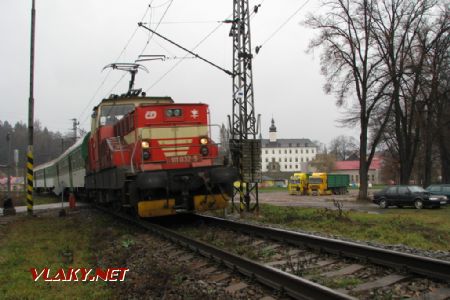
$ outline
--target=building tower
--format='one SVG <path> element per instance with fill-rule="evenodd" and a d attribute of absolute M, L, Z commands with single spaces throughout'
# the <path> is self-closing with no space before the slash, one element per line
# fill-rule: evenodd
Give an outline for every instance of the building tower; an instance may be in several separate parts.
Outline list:
<path fill-rule="evenodd" d="M 272 142 L 276 142 L 277 138 L 276 133 L 277 130 L 274 122 L 274 120 L 272 117 L 271 124 L 271 125 L 269 129 L 269 141 Z"/>

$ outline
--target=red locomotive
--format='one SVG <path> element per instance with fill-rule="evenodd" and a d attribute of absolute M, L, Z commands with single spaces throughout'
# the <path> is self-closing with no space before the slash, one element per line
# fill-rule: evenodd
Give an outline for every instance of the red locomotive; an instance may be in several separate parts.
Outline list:
<path fill-rule="evenodd" d="M 90 197 L 95 198 L 98 203 L 109 203 L 114 207 L 133 207 L 140 217 L 150 217 L 170 215 L 182 212 L 202 211 L 222 208 L 226 207 L 233 190 L 233 183 L 237 178 L 237 170 L 224 164 L 223 159 L 219 159 L 218 146 L 211 140 L 208 105 L 200 103 L 189 103 L 177 104 L 169 97 L 148 97 L 139 90 L 133 90 L 131 81 L 129 92 L 120 96 L 114 95 L 104 100 L 93 110 L 90 135 L 85 139 L 83 148 L 87 149 L 87 164 L 85 182 L 85 187 Z"/>

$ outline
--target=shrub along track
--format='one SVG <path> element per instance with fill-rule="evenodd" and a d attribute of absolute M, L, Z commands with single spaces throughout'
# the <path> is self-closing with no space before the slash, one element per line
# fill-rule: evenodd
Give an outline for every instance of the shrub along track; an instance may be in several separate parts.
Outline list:
<path fill-rule="evenodd" d="M 445 299 L 450 296 L 450 290 L 448 284 L 450 280 L 450 262 L 436 259 L 403 253 L 371 246 L 284 230 L 254 225 L 212 217 L 200 215 L 196 215 L 187 219 L 182 225 L 178 225 L 178 231 L 185 236 L 196 236 L 198 239 L 212 243 L 242 256 L 246 256 L 259 261 L 266 266 L 273 267 L 325 284 L 339 292 L 367 299 L 377 296 L 390 297 L 414 297 L 425 296 L 431 299 Z M 162 224 L 174 223 L 169 221 Z"/>

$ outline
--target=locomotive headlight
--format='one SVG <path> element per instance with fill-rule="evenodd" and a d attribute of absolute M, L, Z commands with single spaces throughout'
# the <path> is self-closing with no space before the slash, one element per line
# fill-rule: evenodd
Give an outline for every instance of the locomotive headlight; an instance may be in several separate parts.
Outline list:
<path fill-rule="evenodd" d="M 149 147 L 149 142 L 147 141 L 142 141 L 141 146 L 143 149 L 148 149 Z"/>
<path fill-rule="evenodd" d="M 208 144 L 208 138 L 204 137 L 200 139 L 200 144 L 204 145 Z"/>

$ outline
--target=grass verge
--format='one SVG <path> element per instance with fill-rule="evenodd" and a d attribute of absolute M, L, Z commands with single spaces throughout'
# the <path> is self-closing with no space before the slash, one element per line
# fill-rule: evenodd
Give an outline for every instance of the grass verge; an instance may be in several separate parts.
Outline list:
<path fill-rule="evenodd" d="M 449 251 L 450 235 L 450 207 L 438 209 L 425 209 L 421 210 L 411 209 L 391 209 L 383 211 L 383 214 L 371 214 L 364 212 L 334 210 L 321 208 L 322 209 L 294 207 L 285 207 L 263 204 L 260 208 L 260 215 L 257 220 L 264 223 L 279 224 L 290 228 L 327 234 L 358 240 L 373 241 L 378 243 L 391 245 L 400 244 L 420 249 Z"/>
<path fill-rule="evenodd" d="M 50 268 L 52 277 L 58 268 L 98 268 L 98 256 L 101 252 L 100 245 L 105 239 L 112 239 L 123 234 L 126 229 L 116 226 L 105 236 L 104 231 L 111 222 L 109 217 L 97 214 L 93 215 L 84 212 L 60 218 L 56 217 L 57 213 L 53 211 L 53 216 L 43 215 L 39 217 L 15 216 L 13 220 L 0 226 L 0 279 L 0 293 L 2 299 L 107 299 L 114 298 L 112 288 L 105 282 L 46 282 L 42 280 L 33 281 L 30 268 L 36 268 L 40 270 L 44 268 Z M 72 253 L 71 262 L 67 260 L 67 252 Z M 123 267 L 121 266 L 102 266 L 106 267 Z"/>

